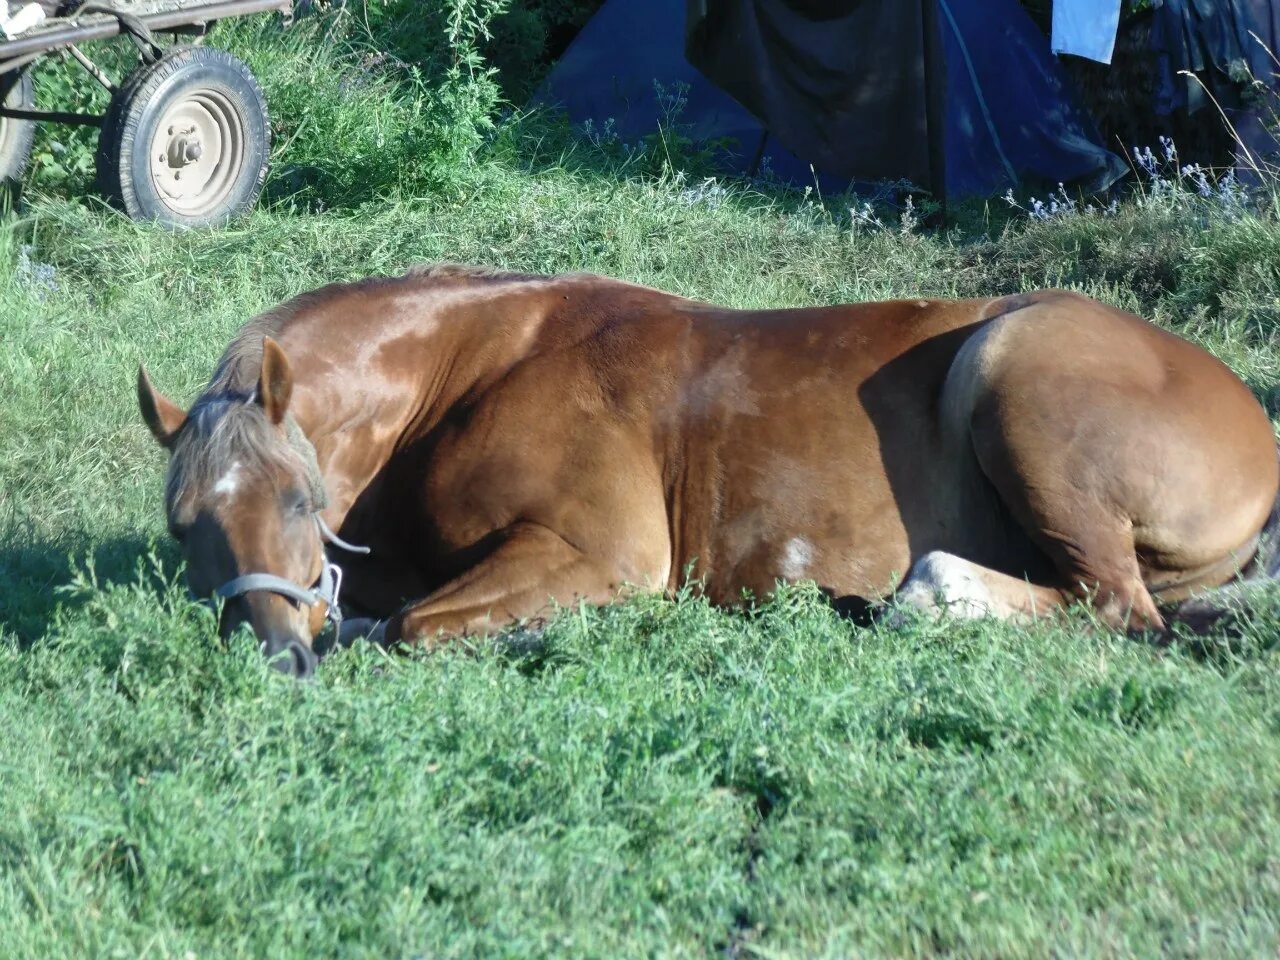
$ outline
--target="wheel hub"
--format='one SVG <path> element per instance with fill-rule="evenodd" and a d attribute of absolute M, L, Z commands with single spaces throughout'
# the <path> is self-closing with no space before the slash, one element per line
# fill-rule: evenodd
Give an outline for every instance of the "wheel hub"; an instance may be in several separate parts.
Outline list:
<path fill-rule="evenodd" d="M 200 159 L 203 154 L 203 147 L 197 128 L 192 126 L 176 134 L 170 139 L 168 147 L 165 153 L 165 159 L 170 167 L 176 171 Z"/>
<path fill-rule="evenodd" d="M 206 88 L 193 90 L 171 106 L 160 119 L 151 143 L 150 162 L 152 179 L 165 205 L 186 216 L 198 216 L 218 206 L 233 189 L 245 156 L 245 135 L 239 115 L 221 91 Z"/>

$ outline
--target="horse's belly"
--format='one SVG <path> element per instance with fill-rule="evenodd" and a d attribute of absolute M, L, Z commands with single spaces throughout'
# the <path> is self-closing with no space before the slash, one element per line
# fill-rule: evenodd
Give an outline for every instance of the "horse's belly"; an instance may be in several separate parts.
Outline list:
<path fill-rule="evenodd" d="M 811 463 L 773 456 L 741 472 L 726 470 L 728 477 L 717 501 L 716 520 L 696 558 L 696 568 L 712 598 L 723 603 L 739 601 L 745 589 L 756 596 L 770 592 L 778 581 L 813 580 L 837 596 L 880 597 L 891 591 L 910 567 L 911 541 L 903 517 L 884 472 L 876 468 L 872 451 L 837 463 Z"/>
<path fill-rule="evenodd" d="M 931 430 L 906 430 L 895 443 L 883 444 L 872 434 L 851 437 L 838 455 L 810 460 L 760 456 L 751 468 L 723 470 L 728 479 L 718 500 L 718 521 L 701 556 L 709 560 L 699 572 L 714 600 L 736 602 L 745 588 L 757 596 L 771 591 L 778 581 L 812 580 L 834 596 L 878 600 L 890 595 L 907 575 L 914 561 L 935 550 L 953 553 L 1013 575 L 1038 575 L 1044 560 L 1010 516 L 984 475 L 970 447 Z"/>

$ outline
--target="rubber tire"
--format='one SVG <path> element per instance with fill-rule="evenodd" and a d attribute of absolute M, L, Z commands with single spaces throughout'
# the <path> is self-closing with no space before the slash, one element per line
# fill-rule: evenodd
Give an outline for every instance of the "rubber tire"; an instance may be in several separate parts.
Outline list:
<path fill-rule="evenodd" d="M 228 52 L 208 47 L 185 46 L 172 48 L 153 64 L 141 66 L 131 74 L 112 97 L 99 138 L 96 163 L 99 187 L 104 196 L 136 220 L 153 221 L 177 228 L 221 225 L 253 208 L 261 194 L 268 169 L 271 139 L 269 119 L 264 94 L 247 66 Z M 194 217 L 171 208 L 152 184 L 149 149 L 156 127 L 169 108 L 193 89 L 215 88 L 233 105 L 242 125 L 245 140 L 242 165 L 225 200 L 217 207 Z"/>
<path fill-rule="evenodd" d="M 3 129 L 0 133 L 0 189 L 6 193 L 20 186 L 21 180 L 31 156 L 36 126 L 35 121 L 7 118 L 0 120 Z M 6 106 L 13 108 L 34 109 L 34 85 L 29 71 L 24 71 L 10 89 L 4 102 Z M 10 78 L 0 76 L 0 85 Z"/>

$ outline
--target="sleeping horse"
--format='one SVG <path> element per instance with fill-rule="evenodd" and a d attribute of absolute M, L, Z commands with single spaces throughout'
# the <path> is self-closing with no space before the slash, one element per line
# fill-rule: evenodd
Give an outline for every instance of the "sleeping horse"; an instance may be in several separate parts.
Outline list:
<path fill-rule="evenodd" d="M 140 368 L 137 395 L 146 426 L 170 455 L 164 508 L 196 595 L 221 598 L 221 631 L 249 624 L 276 667 L 303 677 L 316 668 L 313 642 L 346 601 L 368 618 L 345 628 L 391 644 L 435 645 L 545 616 L 558 605 L 609 603 L 630 590 L 675 592 L 690 578 L 715 603 L 732 604 L 771 592 L 779 581 L 813 580 L 841 608 L 1032 620 L 1081 601 L 1106 625 L 1161 636 L 1176 619 L 1212 621 L 1219 608 L 1212 589 L 1272 573 L 1258 547 L 1273 519 L 1280 473 L 1272 424 L 1253 394 L 1227 367 L 1200 348 L 1133 315 L 1071 292 L 1049 291 L 975 300 L 916 299 L 787 310 L 728 310 L 593 274 L 537 276 L 444 265 L 307 292 L 249 321 L 227 347 L 207 388 L 186 411 L 158 392 Z"/>

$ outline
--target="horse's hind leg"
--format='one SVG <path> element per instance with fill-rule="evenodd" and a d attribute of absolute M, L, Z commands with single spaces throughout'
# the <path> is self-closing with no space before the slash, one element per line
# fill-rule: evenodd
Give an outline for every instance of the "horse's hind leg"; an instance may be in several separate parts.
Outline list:
<path fill-rule="evenodd" d="M 1060 579 L 1057 585 L 1067 594 L 1092 605 L 1102 621 L 1118 629 L 1163 631 L 1165 623 L 1147 586 L 1139 560 L 1133 523 L 1106 488 L 1105 480 L 1067 462 L 1057 461 L 1046 452 L 1047 443 L 1030 453 L 1022 448 L 1019 436 L 1011 436 L 1000 426 L 978 415 L 973 422 L 971 437 L 981 467 L 1020 526 L 1056 568 Z"/>
<path fill-rule="evenodd" d="M 1031 437 L 985 414 L 980 408 L 970 424 L 970 438 L 979 464 L 1007 508 L 1035 546 L 1048 558 L 1059 575 L 1057 586 L 1068 596 L 1091 604 L 1102 621 L 1122 630 L 1163 630 L 1164 621 L 1146 585 L 1138 558 L 1133 523 L 1109 488 L 1109 472 L 1083 466 L 1064 454 L 1070 445 L 1065 438 L 1046 437 L 1047 430 Z"/>
<path fill-rule="evenodd" d="M 405 608 L 387 623 L 385 642 L 432 643 L 452 637 L 484 633 L 547 612 L 553 604 L 565 605 L 582 599 L 590 603 L 606 603 L 615 597 L 621 582 L 606 565 L 582 553 L 549 528 L 538 524 L 520 523 L 506 530 L 502 542 L 479 563 L 421 600 Z"/>
<path fill-rule="evenodd" d="M 1023 623 L 1044 616 L 1061 607 L 1069 597 L 1060 590 L 1030 583 L 942 551 L 931 551 L 913 565 L 909 575 L 896 592 L 888 616 L 883 620 L 892 626 L 903 623 L 902 613 L 911 610 L 933 616 L 944 614 L 959 618 L 991 617 Z"/>

